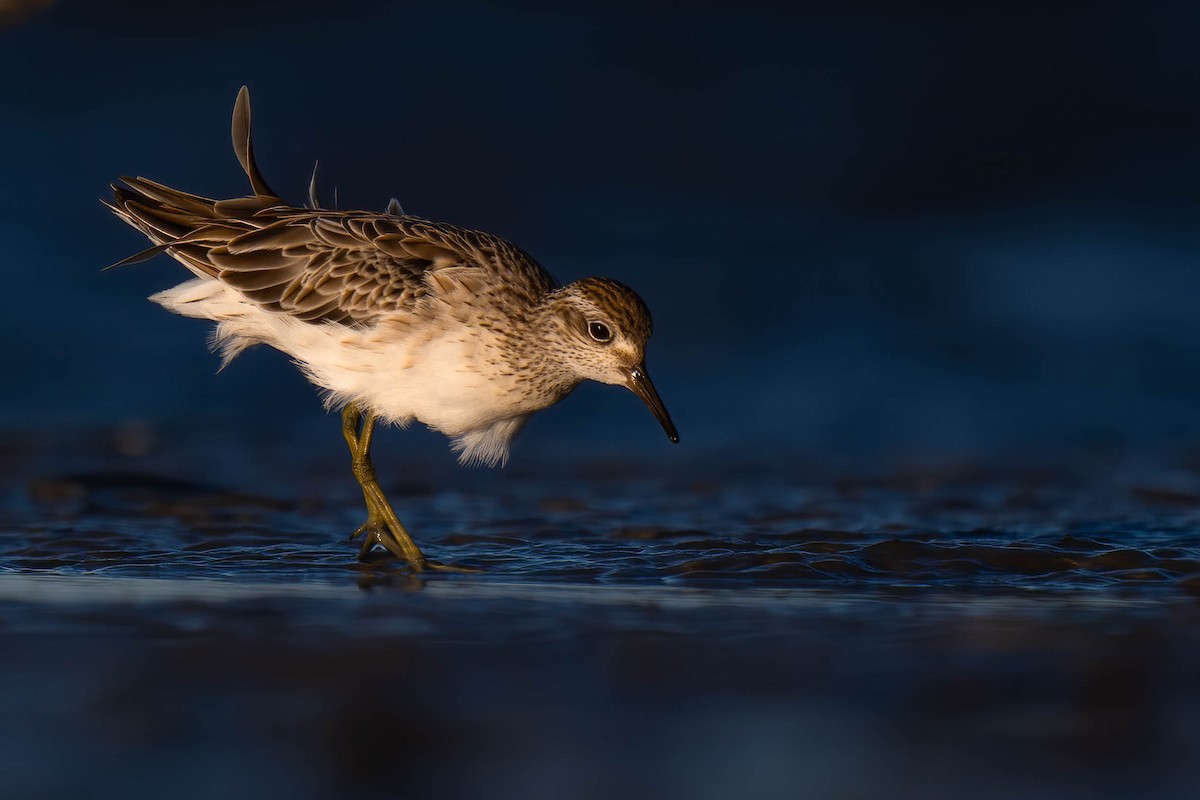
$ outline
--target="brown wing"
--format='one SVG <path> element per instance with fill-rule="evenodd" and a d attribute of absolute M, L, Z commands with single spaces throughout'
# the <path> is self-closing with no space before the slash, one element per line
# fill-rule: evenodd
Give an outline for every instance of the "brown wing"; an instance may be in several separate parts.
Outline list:
<path fill-rule="evenodd" d="M 260 306 L 310 322 L 370 323 L 382 315 L 415 311 L 420 301 L 437 288 L 436 273 L 445 270 L 470 270 L 483 283 L 504 282 L 512 291 L 534 297 L 554 287 L 553 279 L 527 254 L 500 237 L 416 218 L 366 212 L 299 209 L 275 204 L 278 199 L 261 197 L 215 202 L 189 195 L 169 196 L 175 191 L 141 178 L 128 178 L 115 191 L 114 209 L 127 221 L 146 232 L 159 246 L 145 252 L 146 257 L 165 250 L 196 272 L 220 280 Z"/>
<path fill-rule="evenodd" d="M 414 218 L 359 212 L 280 210 L 259 215 L 256 221 L 278 217 L 276 221 L 207 249 L 207 260 L 216 270 L 216 277 L 261 306 L 305 320 L 368 323 L 383 315 L 415 311 L 420 301 L 437 288 L 437 282 L 431 279 L 440 271 L 469 269 L 483 282 L 505 281 L 516 291 L 537 295 L 550 289 L 553 281 L 528 255 L 499 237 Z"/>
<path fill-rule="evenodd" d="M 231 131 L 235 152 L 256 196 L 219 201 L 183 192 L 143 178 L 125 178 L 113 186 L 114 198 L 108 205 L 121 219 L 145 233 L 156 245 L 119 263 L 134 263 L 166 251 L 197 274 L 219 279 L 262 307 L 310 322 L 369 323 L 386 314 L 416 311 L 423 298 L 449 283 L 500 286 L 531 300 L 554 287 L 554 280 L 531 257 L 501 237 L 402 215 L 294 208 L 280 200 L 262 177 L 254 158 L 248 90 L 241 88 L 235 106 Z M 437 281 L 439 273 L 455 280 Z"/>

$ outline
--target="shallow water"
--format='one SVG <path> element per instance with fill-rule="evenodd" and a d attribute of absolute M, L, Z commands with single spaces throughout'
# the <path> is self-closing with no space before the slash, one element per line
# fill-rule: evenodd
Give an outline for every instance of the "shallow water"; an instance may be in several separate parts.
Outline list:
<path fill-rule="evenodd" d="M 532 466 L 517 474 L 446 472 L 388 489 L 402 517 L 434 558 L 483 570 L 474 581 L 571 581 L 668 585 L 797 586 L 808 588 L 921 588 L 1107 592 L 1115 594 L 1200 591 L 1200 475 L 1186 465 L 1139 466 L 1113 461 L 1004 469 L 961 462 L 852 472 L 806 467 L 789 477 L 717 467 L 718 478 L 704 479 L 704 466 L 690 465 L 685 474 L 656 474 L 651 466 L 571 464 Z M 245 478 L 227 469 L 211 484 L 188 476 L 215 474 L 186 451 L 171 453 L 168 478 L 153 460 L 93 463 L 88 469 L 38 475 L 19 486 L 4 512 L 9 535 L 0 547 L 4 568 L 19 573 L 55 572 L 113 576 L 293 581 L 368 580 L 395 572 L 381 551 L 373 569 L 355 562 L 345 536 L 364 516 L 351 478 L 337 470 L 341 461 L 307 472 L 283 459 L 267 468 L 244 464 Z"/>
<path fill-rule="evenodd" d="M 946 460 L 914 465 L 741 464 L 705 458 L 672 467 L 563 459 L 501 472 L 465 472 L 436 461 L 416 479 L 388 485 L 394 504 L 431 556 L 482 569 L 480 575 L 411 576 L 383 558 L 360 565 L 345 537 L 363 513 L 343 464 L 301 455 L 312 442 L 242 446 L 193 434 L 168 435 L 139 455 L 106 454 L 105 436 L 49 446 L 24 441 L 0 454 L 6 489 L 0 522 L 0 681 L 0 768 L 16 797 L 96 790 L 112 796 L 381 796 L 398 790 L 443 796 L 596 797 L 650 793 L 672 797 L 1129 797 L 1187 797 L 1200 777 L 1200 601 L 1200 471 L 1185 453 L 1152 461 L 1104 456 L 1010 466 Z"/>

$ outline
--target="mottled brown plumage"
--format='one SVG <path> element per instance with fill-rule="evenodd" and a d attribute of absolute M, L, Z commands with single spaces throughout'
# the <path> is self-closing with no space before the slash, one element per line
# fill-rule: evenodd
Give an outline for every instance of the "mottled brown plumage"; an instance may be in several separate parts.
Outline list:
<path fill-rule="evenodd" d="M 357 211 L 308 210 L 285 206 L 275 197 L 251 197 L 230 201 L 216 201 L 184 193 L 143 178 L 122 178 L 123 185 L 114 185 L 113 210 L 198 274 L 215 278 L 266 310 L 286 313 L 306 322 L 372 323 L 389 314 L 413 311 L 430 290 L 430 273 L 450 269 L 479 271 L 472 277 L 487 282 L 503 281 L 513 293 L 534 300 L 556 286 L 551 276 L 521 249 L 494 235 L 412 217 Z"/>
<path fill-rule="evenodd" d="M 451 437 L 464 462 L 496 464 L 506 459 L 510 442 L 531 414 L 562 399 L 583 379 L 625 385 L 641 397 L 676 441 L 675 430 L 644 369 L 644 349 L 652 330 L 651 314 L 635 292 L 614 280 L 592 277 L 562 287 L 524 251 L 498 236 L 402 214 L 393 200 L 387 213 L 317 209 L 315 184 L 310 190 L 314 208 L 289 207 L 266 183 L 254 158 L 248 91 L 243 87 L 235 107 L 232 136 L 236 154 L 255 195 L 219 201 L 179 191 L 141 177 L 121 178 L 108 205 L 119 218 L 142 231 L 155 245 L 119 263 L 132 263 L 166 252 L 197 277 L 151 298 L 174 312 L 218 322 L 215 339 L 229 360 L 248 345 L 267 344 L 292 356 L 313 382 L 325 390 L 330 405 L 345 409 L 346 431 L 371 517 L 361 531 L 419 568 L 420 555 L 380 493 L 372 494 L 373 468 L 367 471 L 371 424 L 376 416 L 403 425 L 415 419 Z"/>

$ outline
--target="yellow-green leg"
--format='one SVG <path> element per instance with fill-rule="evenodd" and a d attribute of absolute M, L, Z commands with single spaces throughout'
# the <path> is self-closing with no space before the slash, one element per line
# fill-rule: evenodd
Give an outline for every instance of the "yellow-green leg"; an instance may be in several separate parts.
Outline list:
<path fill-rule="evenodd" d="M 365 537 L 359 552 L 359 559 L 364 560 L 375 544 L 380 544 L 397 558 L 404 559 L 414 571 L 436 570 L 443 571 L 474 571 L 429 561 L 415 543 L 397 516 L 378 483 L 373 463 L 370 457 L 370 448 L 375 419 L 373 414 L 362 412 L 352 403 L 342 412 L 343 434 L 351 452 L 353 472 L 362 489 L 368 512 L 368 520 L 350 536 L 351 541 L 360 536 Z"/>

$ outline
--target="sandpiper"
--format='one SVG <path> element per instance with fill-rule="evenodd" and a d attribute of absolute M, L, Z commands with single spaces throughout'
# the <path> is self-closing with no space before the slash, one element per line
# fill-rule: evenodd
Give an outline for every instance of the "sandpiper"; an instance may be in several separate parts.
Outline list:
<path fill-rule="evenodd" d="M 120 219 L 143 232 L 155 245 L 112 266 L 138 262 L 166 252 L 196 277 L 149 298 L 174 313 L 217 322 L 212 341 L 226 364 L 247 347 L 264 343 L 290 356 L 309 379 L 324 392 L 328 408 L 342 410 L 342 429 L 367 506 L 367 520 L 349 538 L 363 537 L 360 559 L 378 544 L 416 570 L 453 568 L 427 559 L 401 523 L 379 485 L 369 452 L 376 420 L 404 426 L 416 420 L 448 436 L 462 463 L 494 466 L 506 462 L 511 441 L 533 413 L 560 401 L 584 380 L 626 386 L 644 401 L 674 443 L 678 433 L 647 373 L 644 358 L 653 323 L 644 301 L 628 287 L 608 278 L 587 278 L 561 287 L 529 254 L 498 236 L 404 214 L 394 199 L 386 213 L 321 209 L 313 177 L 308 207 L 288 206 L 267 184 L 254 159 L 248 89 L 242 86 L 233 111 L 232 134 L 235 153 L 250 182 L 254 195 L 219 201 L 180 191 L 141 177 L 122 177 L 108 206 Z"/>

